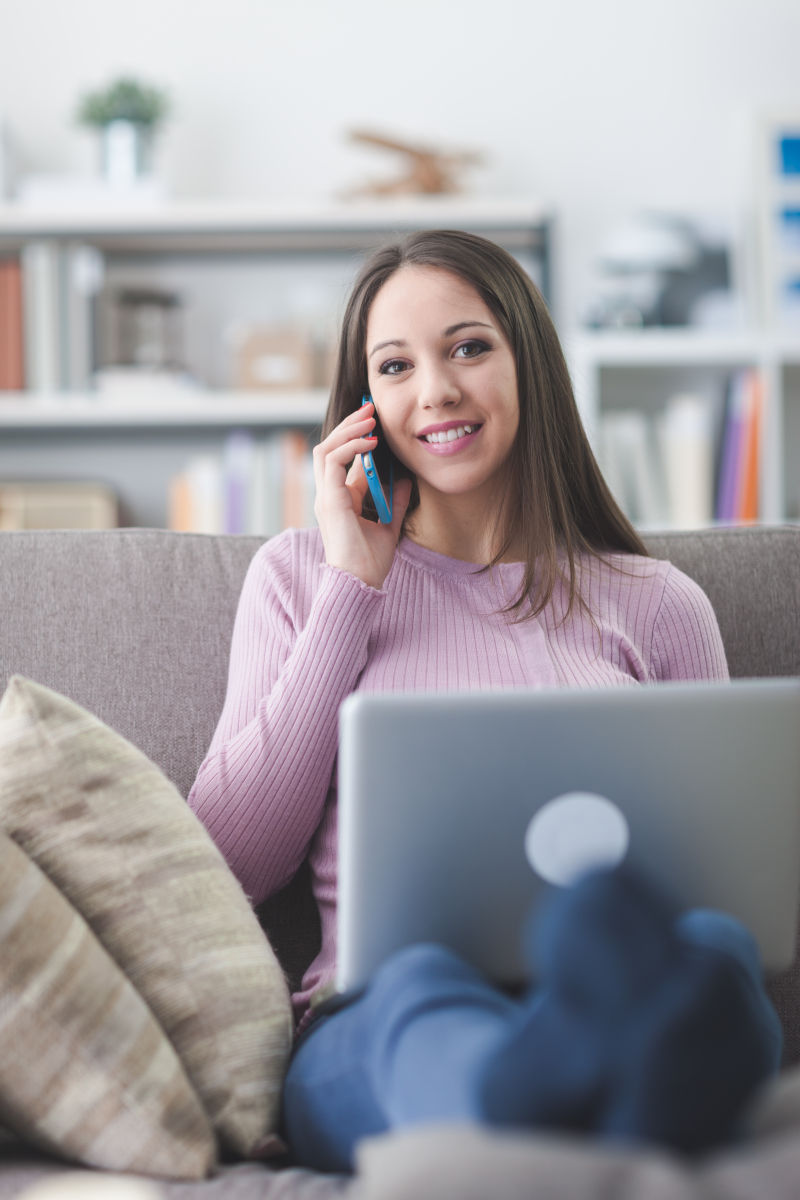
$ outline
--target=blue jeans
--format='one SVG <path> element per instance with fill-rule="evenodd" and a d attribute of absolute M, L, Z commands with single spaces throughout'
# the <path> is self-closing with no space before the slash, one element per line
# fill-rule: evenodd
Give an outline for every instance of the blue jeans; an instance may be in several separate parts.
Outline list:
<path fill-rule="evenodd" d="M 509 996 L 442 945 L 418 945 L 396 953 L 378 970 L 366 990 L 331 1014 L 320 1016 L 295 1049 L 284 1088 L 284 1130 L 295 1161 L 305 1166 L 332 1171 L 352 1171 L 355 1147 L 362 1137 L 424 1122 L 461 1120 L 500 1126 L 582 1131 L 609 1139 L 656 1142 L 690 1154 L 734 1138 L 741 1113 L 753 1090 L 779 1067 L 782 1043 L 780 1024 L 764 990 L 756 947 L 750 934 L 729 916 L 698 910 L 679 917 L 637 881 L 611 872 L 597 874 L 558 900 L 532 936 L 539 968 L 537 985 L 520 999 Z"/>

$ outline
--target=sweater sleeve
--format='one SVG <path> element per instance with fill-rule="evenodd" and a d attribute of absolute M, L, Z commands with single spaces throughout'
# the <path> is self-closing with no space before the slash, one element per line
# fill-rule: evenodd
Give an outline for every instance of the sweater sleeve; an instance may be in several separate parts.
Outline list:
<path fill-rule="evenodd" d="M 254 904 L 281 888 L 297 872 L 322 816 L 336 759 L 339 705 L 355 687 L 367 660 L 369 632 L 384 595 L 345 572 L 303 558 L 294 539 L 280 536 L 260 549 L 250 566 L 242 590 L 233 631 L 227 692 L 224 707 L 208 753 L 189 795 L 189 804 L 208 830 Z"/>
<path fill-rule="evenodd" d="M 698 584 L 671 564 L 667 570 L 653 632 L 652 655 L 654 677 L 658 680 L 727 680 L 729 676 L 727 661 L 718 622 L 710 601 Z"/>

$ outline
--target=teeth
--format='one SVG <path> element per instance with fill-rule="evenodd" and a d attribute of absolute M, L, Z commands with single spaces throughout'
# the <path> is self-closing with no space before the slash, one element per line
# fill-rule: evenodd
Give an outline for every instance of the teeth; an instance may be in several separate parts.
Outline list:
<path fill-rule="evenodd" d="M 441 432 L 436 432 L 425 435 L 425 440 L 430 443 L 438 443 L 447 442 L 459 439 L 473 432 L 477 429 L 477 425 L 464 425 Z"/>

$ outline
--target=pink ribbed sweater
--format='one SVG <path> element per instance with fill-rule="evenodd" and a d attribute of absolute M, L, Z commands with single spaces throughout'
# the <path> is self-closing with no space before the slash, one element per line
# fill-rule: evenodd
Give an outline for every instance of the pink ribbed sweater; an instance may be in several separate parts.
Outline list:
<path fill-rule="evenodd" d="M 514 623 L 497 611 L 516 595 L 522 579 L 521 564 L 506 564 L 479 574 L 474 565 L 445 557 L 402 539 L 383 590 L 375 590 L 345 572 L 327 566 L 318 530 L 291 530 L 271 539 L 256 553 L 245 580 L 234 628 L 226 702 L 208 753 L 189 796 L 189 804 L 204 822 L 249 896 L 256 903 L 284 886 L 308 855 L 322 930 L 322 948 L 293 1000 L 300 1020 L 313 994 L 323 995 L 332 981 L 335 964 L 337 719 L 340 702 L 352 691 L 455 690 L 505 687 L 612 686 L 672 679 L 726 679 L 725 656 L 714 612 L 700 587 L 668 563 L 620 554 L 605 562 L 586 557 L 581 568 L 581 591 L 594 617 L 595 626 L 578 607 L 564 624 L 565 589 L 557 589 L 550 605 L 538 618 Z"/>

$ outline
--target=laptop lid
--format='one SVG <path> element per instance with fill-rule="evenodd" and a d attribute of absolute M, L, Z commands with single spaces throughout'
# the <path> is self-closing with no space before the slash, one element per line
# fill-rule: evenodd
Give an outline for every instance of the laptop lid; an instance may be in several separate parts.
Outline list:
<path fill-rule="evenodd" d="M 800 883 L 800 679 L 773 679 L 712 683 L 674 683 L 620 689 L 351 695 L 341 707 L 339 762 L 339 879 L 337 987 L 360 987 L 391 952 L 421 940 L 448 944 L 503 984 L 524 978 L 520 946 L 522 926 L 543 889 L 566 882 L 591 866 L 627 860 L 686 907 L 711 906 L 731 912 L 753 930 L 767 969 L 782 970 L 794 960 Z"/>

